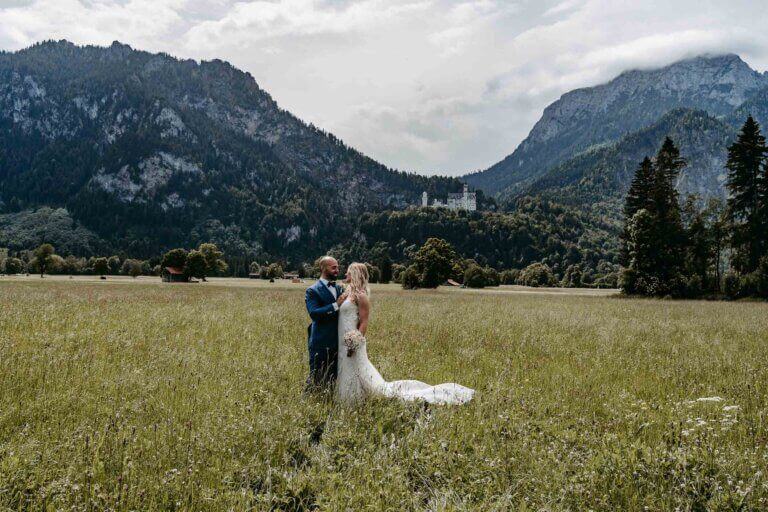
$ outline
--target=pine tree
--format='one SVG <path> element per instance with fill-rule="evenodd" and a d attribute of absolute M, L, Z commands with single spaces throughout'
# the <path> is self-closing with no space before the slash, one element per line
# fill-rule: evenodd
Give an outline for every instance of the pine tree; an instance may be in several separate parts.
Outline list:
<path fill-rule="evenodd" d="M 664 142 L 656 157 L 654 164 L 654 171 L 651 179 L 649 209 L 653 222 L 652 235 L 656 243 L 655 257 L 653 263 L 656 269 L 656 274 L 664 287 L 668 287 L 667 293 L 675 293 L 680 285 L 676 281 L 681 275 L 684 259 L 685 232 L 682 225 L 679 199 L 679 195 L 675 187 L 675 183 L 680 171 L 686 164 L 685 160 L 680 157 L 680 152 L 670 138 L 666 137 Z"/>
<path fill-rule="evenodd" d="M 694 296 L 710 290 L 715 280 L 711 274 L 711 270 L 716 266 L 716 250 L 712 226 L 708 224 L 709 217 L 707 211 L 699 208 L 699 197 L 695 195 L 689 195 L 683 208 L 684 224 L 686 237 L 685 256 L 685 273 L 690 285 L 689 293 Z"/>
<path fill-rule="evenodd" d="M 730 194 L 727 213 L 731 228 L 731 244 L 734 250 L 733 266 L 742 273 L 750 273 L 757 268 L 760 258 L 766 251 L 766 227 L 768 223 L 768 180 L 766 176 L 765 157 L 768 150 L 758 124 L 750 115 L 743 126 L 737 140 L 728 149 L 728 159 L 726 165 L 728 172 L 727 186 Z"/>
<path fill-rule="evenodd" d="M 622 287 L 628 293 L 650 295 L 680 294 L 683 290 L 683 271 L 685 242 L 685 232 L 683 228 L 678 194 L 675 188 L 675 182 L 680 171 L 686 164 L 672 140 L 667 136 L 653 163 L 647 159 L 643 161 L 637 171 L 625 205 L 626 222 L 622 244 L 622 256 L 626 261 Z"/>
<path fill-rule="evenodd" d="M 620 242 L 620 263 L 625 266 L 629 266 L 628 237 L 629 239 L 629 224 L 632 218 L 639 210 L 648 208 L 650 200 L 650 190 L 651 182 L 654 170 L 652 161 L 646 156 L 639 166 L 636 171 L 625 200 L 624 213 L 625 225 Z"/>

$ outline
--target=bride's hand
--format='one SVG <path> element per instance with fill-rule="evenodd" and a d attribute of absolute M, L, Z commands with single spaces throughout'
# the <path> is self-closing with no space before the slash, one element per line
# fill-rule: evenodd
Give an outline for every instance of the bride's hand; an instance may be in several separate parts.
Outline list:
<path fill-rule="evenodd" d="M 348 296 L 348 292 L 344 291 L 337 299 L 336 302 L 338 306 L 341 306 Z"/>

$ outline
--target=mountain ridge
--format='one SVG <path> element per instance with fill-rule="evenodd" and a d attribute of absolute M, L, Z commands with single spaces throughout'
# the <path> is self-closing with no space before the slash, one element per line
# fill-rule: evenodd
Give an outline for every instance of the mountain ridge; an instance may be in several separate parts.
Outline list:
<path fill-rule="evenodd" d="M 74 220 L 104 239 L 110 247 L 144 256 L 177 245 L 191 245 L 205 239 L 217 241 L 232 253 L 296 254 L 305 257 L 354 233 L 354 217 L 362 212 L 416 205 L 423 190 L 435 196 L 458 190 L 462 184 L 454 178 L 428 177 L 391 170 L 279 107 L 250 75 L 221 60 L 195 62 L 137 50 L 117 42 L 108 47 L 74 45 L 66 41 L 47 41 L 16 52 L 0 52 L 0 213 L 18 212 L 42 207 L 65 208 Z"/>
<path fill-rule="evenodd" d="M 725 54 L 713 56 L 700 56 L 679 61 L 664 67 L 648 70 L 627 70 L 605 84 L 569 91 L 544 109 L 544 113 L 523 142 L 507 157 L 484 171 L 464 176 L 465 181 L 489 194 L 514 195 L 523 193 L 530 184 L 551 169 L 593 146 L 614 143 L 627 134 L 651 125 L 668 112 L 676 108 L 690 108 L 706 111 L 716 116 L 727 117 L 757 94 L 768 88 L 768 74 L 755 71 L 736 54 Z"/>

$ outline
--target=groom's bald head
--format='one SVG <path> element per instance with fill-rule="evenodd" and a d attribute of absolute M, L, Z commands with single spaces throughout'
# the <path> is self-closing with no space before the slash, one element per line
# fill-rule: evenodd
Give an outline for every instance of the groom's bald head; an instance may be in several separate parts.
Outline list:
<path fill-rule="evenodd" d="M 339 267 L 338 263 L 336 259 L 330 256 L 324 256 L 319 259 L 318 264 L 321 272 L 321 276 L 329 280 L 335 280 L 338 275 L 339 271 Z"/>

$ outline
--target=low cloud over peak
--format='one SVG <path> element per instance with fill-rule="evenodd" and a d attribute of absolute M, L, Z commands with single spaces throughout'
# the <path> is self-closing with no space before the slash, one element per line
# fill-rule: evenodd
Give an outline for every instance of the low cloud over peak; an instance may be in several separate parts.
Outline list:
<path fill-rule="evenodd" d="M 513 1 L 397 0 L 12 0 L 0 6 L 0 48 L 13 51 L 44 39 L 68 39 L 77 43 L 108 45 L 117 39 L 136 48 L 198 59 L 222 58 L 249 72 L 282 106 L 306 120 L 334 133 L 351 145 L 390 166 L 407 170 L 456 174 L 487 167 L 511 152 L 527 133 L 546 106 L 568 90 L 606 82 L 626 69 L 657 67 L 700 54 L 737 53 L 760 72 L 768 68 L 768 13 L 761 0 L 737 0 L 729 2 L 691 0 L 620 2 L 608 0 Z"/>

